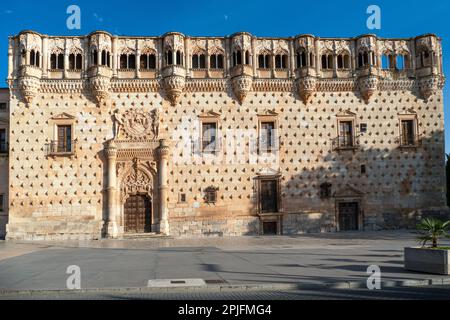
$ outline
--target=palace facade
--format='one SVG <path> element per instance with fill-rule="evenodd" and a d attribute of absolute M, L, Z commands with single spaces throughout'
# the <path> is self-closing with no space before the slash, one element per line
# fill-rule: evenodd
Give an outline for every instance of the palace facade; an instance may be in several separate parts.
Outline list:
<path fill-rule="evenodd" d="M 257 37 L 244 32 L 225 37 L 192 37 L 172 32 L 159 37 L 123 37 L 100 31 L 77 37 L 50 36 L 31 31 L 25 31 L 9 38 L 7 90 L 0 91 L 0 233 L 8 239 L 88 239 L 134 237 L 144 235 L 199 236 L 288 234 L 352 230 L 374 230 L 413 226 L 418 218 L 429 210 L 446 207 L 442 52 L 440 39 L 433 34 L 401 39 L 385 39 L 370 35 L 348 38 L 321 38 L 310 35 L 281 38 Z"/>

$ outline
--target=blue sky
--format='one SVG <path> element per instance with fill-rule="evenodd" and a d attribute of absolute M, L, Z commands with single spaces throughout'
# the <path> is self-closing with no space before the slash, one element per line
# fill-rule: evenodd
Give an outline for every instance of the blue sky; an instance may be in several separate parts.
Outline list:
<path fill-rule="evenodd" d="M 78 35 L 101 29 L 120 35 L 160 35 L 169 31 L 177 31 L 194 36 L 219 36 L 226 35 L 239 31 L 247 31 L 258 36 L 293 36 L 297 34 L 308 33 L 325 37 L 350 37 L 367 33 L 374 33 L 383 37 L 410 37 L 426 33 L 435 33 L 443 39 L 444 64 L 446 76 L 450 74 L 450 0 L 435 0 L 427 2 L 420 0 L 384 1 L 346 0 L 334 1 L 328 0 L 312 1 L 295 0 L 271 1 L 237 0 L 157 1 L 148 0 L 124 1 L 66 1 L 62 0 L 44 1 L 1 1 L 0 9 L 0 79 L 6 79 L 7 59 L 7 37 L 25 29 L 32 29 L 45 34 L 62 35 Z M 367 15 L 366 8 L 373 3 L 381 8 L 382 25 L 380 30 L 368 30 L 366 26 Z M 70 30 L 66 28 L 67 7 L 74 4 L 81 8 L 81 30 Z M 446 111 L 446 151 L 450 153 L 450 116 Z M 446 84 L 444 103 L 450 102 L 450 84 Z M 0 86 L 7 86 L 3 81 Z"/>

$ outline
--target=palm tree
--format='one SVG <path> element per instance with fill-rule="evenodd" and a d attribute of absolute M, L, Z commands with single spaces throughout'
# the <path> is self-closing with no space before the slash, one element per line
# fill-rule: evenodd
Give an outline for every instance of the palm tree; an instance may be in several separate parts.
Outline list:
<path fill-rule="evenodd" d="M 438 240 L 443 237 L 450 238 L 450 236 L 447 234 L 449 230 L 450 226 L 450 221 L 443 222 L 443 221 L 433 218 L 424 218 L 417 226 L 419 236 L 417 238 L 419 242 L 423 248 L 430 240 L 432 243 L 432 248 L 438 248 Z"/>

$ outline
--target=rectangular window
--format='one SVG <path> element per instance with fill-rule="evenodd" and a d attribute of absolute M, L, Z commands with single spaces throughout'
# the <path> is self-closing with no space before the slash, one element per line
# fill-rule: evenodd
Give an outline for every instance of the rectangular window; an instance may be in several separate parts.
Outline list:
<path fill-rule="evenodd" d="M 364 165 L 361 165 L 360 169 L 361 173 L 362 174 L 366 174 L 366 165 L 362 164 Z"/>
<path fill-rule="evenodd" d="M 340 147 L 353 147 L 353 125 L 352 121 L 340 121 L 339 124 L 339 143 Z"/>
<path fill-rule="evenodd" d="M 209 187 L 205 189 L 205 202 L 208 203 L 216 203 L 217 201 L 217 188 L 213 187 Z"/>
<path fill-rule="evenodd" d="M 415 144 L 415 139 L 414 124 L 414 120 L 402 120 L 401 123 L 401 145 L 408 146 L 416 145 Z"/>
<path fill-rule="evenodd" d="M 186 195 L 185 193 L 181 193 L 179 197 L 179 202 L 181 203 L 185 203 L 186 201 Z"/>
<path fill-rule="evenodd" d="M 214 153 L 216 152 L 217 142 L 217 123 L 213 122 L 209 122 L 207 123 L 202 123 L 202 152 L 207 153 Z"/>
<path fill-rule="evenodd" d="M 7 103 L 0 103 L 0 111 L 6 111 L 7 109 Z"/>
<path fill-rule="evenodd" d="M 72 152 L 72 129 L 71 125 L 58 125 L 57 128 L 57 150 L 55 150 L 59 153 L 67 153 Z"/>
<path fill-rule="evenodd" d="M 4 208 L 4 202 L 5 202 L 4 200 L 5 196 L 4 194 L 0 194 L 0 212 L 4 212 L 5 211 Z"/>
<path fill-rule="evenodd" d="M 0 153 L 6 153 L 8 149 L 7 144 L 6 133 L 6 129 L 2 128 L 1 130 L 0 128 Z"/>
<path fill-rule="evenodd" d="M 366 133 L 367 131 L 367 124 L 365 123 L 361 123 L 360 126 L 360 132 L 362 133 Z"/>
<path fill-rule="evenodd" d="M 260 133 L 260 144 L 259 146 L 261 151 L 266 151 L 270 152 L 275 146 L 275 123 L 273 122 L 261 122 Z"/>

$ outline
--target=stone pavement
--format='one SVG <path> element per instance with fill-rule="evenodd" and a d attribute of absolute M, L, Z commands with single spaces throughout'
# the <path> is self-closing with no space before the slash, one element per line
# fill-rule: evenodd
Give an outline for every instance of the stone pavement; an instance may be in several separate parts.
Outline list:
<path fill-rule="evenodd" d="M 374 264 L 380 266 L 382 274 L 382 281 L 399 281 L 433 279 L 438 283 L 450 281 L 450 277 L 430 275 L 403 270 L 403 247 L 416 245 L 413 233 L 405 231 L 393 231 L 389 232 L 364 232 L 313 234 L 294 236 L 183 239 L 160 238 L 141 240 L 109 240 L 78 242 L 42 242 L 36 243 L 14 242 L 0 242 L 0 290 L 42 290 L 66 289 L 67 267 L 75 264 L 81 268 L 81 288 L 123 288 L 146 287 L 149 279 L 204 279 L 207 283 L 236 285 L 247 284 L 289 284 L 293 283 L 309 285 L 328 284 L 339 284 L 347 282 L 365 282 L 367 278 L 367 267 Z"/>

